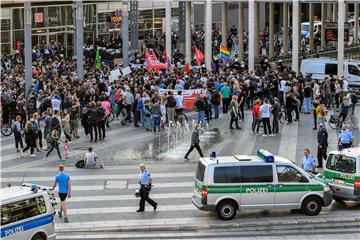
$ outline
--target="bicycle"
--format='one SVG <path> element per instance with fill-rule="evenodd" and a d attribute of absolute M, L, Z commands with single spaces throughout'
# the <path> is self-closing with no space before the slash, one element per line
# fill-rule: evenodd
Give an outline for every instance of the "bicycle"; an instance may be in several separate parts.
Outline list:
<path fill-rule="evenodd" d="M 3 119 L 1 119 L 1 134 L 4 136 L 10 136 L 13 132 L 13 130 L 10 123 L 3 123 Z"/>
<path fill-rule="evenodd" d="M 181 126 L 184 122 L 184 121 L 188 122 L 188 118 L 184 112 L 179 112 L 181 113 L 176 113 L 174 117 L 174 121 L 176 122 L 180 122 Z"/>
<path fill-rule="evenodd" d="M 354 114 L 351 114 L 351 111 L 346 117 L 344 121 L 338 116 L 340 115 L 330 115 L 330 117 L 328 121 L 328 125 L 333 129 L 337 129 L 341 128 L 342 124 L 344 124 L 348 127 L 350 127 L 353 129 L 358 128 L 358 122 Z"/>
<path fill-rule="evenodd" d="M 284 107 L 282 107 L 280 112 L 279 113 L 278 117 L 279 121 L 281 124 L 285 124 L 287 121 L 287 116 L 286 111 Z M 291 113 L 292 115 L 293 120 L 295 116 L 293 109 Z"/>

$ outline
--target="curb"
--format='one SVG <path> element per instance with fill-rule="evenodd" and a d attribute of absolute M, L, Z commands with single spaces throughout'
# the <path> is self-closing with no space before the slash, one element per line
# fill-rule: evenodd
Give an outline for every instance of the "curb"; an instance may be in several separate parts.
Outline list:
<path fill-rule="evenodd" d="M 217 223 L 183 224 L 156 225 L 132 226 L 118 226 L 96 227 L 75 228 L 71 228 L 57 229 L 55 233 L 82 232 L 141 232 L 157 231 L 161 232 L 170 231 L 195 231 L 221 229 L 229 229 L 233 228 L 247 230 L 251 230 L 249 228 L 257 228 L 253 230 L 256 230 L 273 228 L 287 229 L 291 229 L 295 226 L 301 229 L 305 227 L 301 225 L 312 225 L 313 228 L 316 224 L 320 229 L 322 226 L 328 228 L 327 224 L 331 224 L 332 227 L 335 227 L 334 223 L 336 223 L 342 227 L 347 226 L 357 226 L 360 230 L 360 217 L 344 217 L 336 219 L 311 219 L 307 220 L 303 219 L 295 220 L 282 220 L 258 222 L 244 223 L 237 222 L 231 223 Z"/>

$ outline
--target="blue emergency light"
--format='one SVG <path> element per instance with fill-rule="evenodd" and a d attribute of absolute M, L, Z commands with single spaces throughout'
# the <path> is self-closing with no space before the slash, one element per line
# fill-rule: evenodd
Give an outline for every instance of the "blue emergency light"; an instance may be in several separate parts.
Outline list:
<path fill-rule="evenodd" d="M 212 150 L 210 154 L 211 159 L 212 158 L 216 158 L 216 150 Z"/>
<path fill-rule="evenodd" d="M 38 188 L 36 184 L 32 184 L 31 187 L 31 191 L 36 192 Z"/>
<path fill-rule="evenodd" d="M 264 162 L 274 162 L 274 156 L 269 152 L 263 149 L 259 149 L 257 152 L 257 156 L 264 160 L 266 161 Z"/>

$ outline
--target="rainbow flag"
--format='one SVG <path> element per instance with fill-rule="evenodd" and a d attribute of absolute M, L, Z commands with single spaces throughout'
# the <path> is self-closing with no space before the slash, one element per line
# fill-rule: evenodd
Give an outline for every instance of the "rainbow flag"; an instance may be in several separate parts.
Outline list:
<path fill-rule="evenodd" d="M 231 63 L 232 63 L 232 59 L 229 51 L 226 47 L 221 44 L 220 47 L 220 58 L 225 61 Z"/>

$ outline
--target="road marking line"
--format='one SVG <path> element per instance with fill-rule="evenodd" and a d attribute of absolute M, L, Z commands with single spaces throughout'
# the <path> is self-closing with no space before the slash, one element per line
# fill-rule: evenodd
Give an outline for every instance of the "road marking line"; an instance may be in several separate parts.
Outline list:
<path fill-rule="evenodd" d="M 90 231 L 97 228 L 116 227 L 137 226 L 143 225 L 149 226 L 168 225 L 169 223 L 174 224 L 187 224 L 196 222 L 197 223 L 206 223 L 209 221 L 209 217 L 208 216 L 204 217 L 198 217 L 182 218 L 156 219 L 147 219 L 125 220 L 98 221 L 78 222 L 70 222 L 72 224 L 64 223 L 55 223 L 56 232 L 66 232 L 76 230 Z M 70 220 L 71 221 L 71 217 Z"/>
<path fill-rule="evenodd" d="M 71 208 L 67 210 L 68 214 L 72 215 L 93 214 L 97 214 L 118 213 L 126 213 L 135 212 L 139 208 L 137 207 L 105 207 L 101 208 Z M 190 210 L 194 210 L 197 208 L 192 204 L 188 204 L 186 205 L 159 205 L 157 209 L 157 211 L 181 211 Z"/>
<path fill-rule="evenodd" d="M 106 180 L 127 179 L 138 179 L 140 175 L 136 174 L 108 174 L 106 175 L 83 175 L 71 176 L 70 178 L 72 181 L 77 180 Z M 153 179 L 160 178 L 186 177 L 193 176 L 194 176 L 194 172 L 169 172 L 167 173 L 153 173 L 152 175 Z M 25 182 L 48 181 L 53 181 L 55 177 L 51 176 L 43 176 L 41 177 L 25 177 Z M 23 181 L 23 176 L 18 176 L 20 177 L 15 177 L 1 178 L 2 183 L 3 182 L 19 182 Z"/>
<path fill-rule="evenodd" d="M 129 200 L 134 200 L 135 198 L 134 194 L 130 194 L 132 195 L 106 195 L 88 196 L 72 197 L 67 199 L 66 202 L 82 202 L 101 201 L 108 201 Z M 177 192 L 173 194 L 165 193 L 157 193 L 151 194 L 151 197 L 155 199 L 171 199 L 184 198 L 188 198 L 192 197 L 193 193 L 191 192 Z"/>

